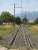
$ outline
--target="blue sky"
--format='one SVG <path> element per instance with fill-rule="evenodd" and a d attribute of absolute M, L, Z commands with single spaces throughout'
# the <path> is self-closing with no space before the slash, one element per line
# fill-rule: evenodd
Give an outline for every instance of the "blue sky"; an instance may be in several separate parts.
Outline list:
<path fill-rule="evenodd" d="M 8 11 L 13 14 L 14 13 L 13 8 L 14 10 L 13 6 L 14 8 L 14 2 L 16 5 L 16 7 L 18 7 L 19 4 L 19 7 L 21 6 L 21 0 L 0 0 L 0 12 L 4 11 Z M 23 6 L 22 11 L 38 11 L 38 0 L 22 0 L 22 8 Z M 21 9 L 19 8 L 17 8 L 16 9 L 16 14 L 21 12 Z M 19 2 L 18 3 L 18 1 L 19 1 Z"/>

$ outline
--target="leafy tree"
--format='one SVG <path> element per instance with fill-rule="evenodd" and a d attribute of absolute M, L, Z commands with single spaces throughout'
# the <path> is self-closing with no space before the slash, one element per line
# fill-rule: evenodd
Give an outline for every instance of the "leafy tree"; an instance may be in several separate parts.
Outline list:
<path fill-rule="evenodd" d="M 38 18 L 36 18 L 34 22 L 34 23 L 38 24 Z"/>
<path fill-rule="evenodd" d="M 2 12 L 0 19 L 1 19 L 5 22 L 12 22 L 13 21 L 15 17 L 11 14 L 8 12 Z"/>
<path fill-rule="evenodd" d="M 23 19 L 23 23 L 27 23 L 28 21 L 28 20 L 25 16 Z"/>
<path fill-rule="evenodd" d="M 21 21 L 20 17 L 16 17 L 16 21 L 15 19 L 16 23 L 16 24 L 20 24 L 21 22 Z"/>

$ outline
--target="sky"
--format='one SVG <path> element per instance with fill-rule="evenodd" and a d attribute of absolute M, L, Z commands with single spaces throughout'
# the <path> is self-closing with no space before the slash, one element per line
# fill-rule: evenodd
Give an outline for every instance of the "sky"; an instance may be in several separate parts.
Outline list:
<path fill-rule="evenodd" d="M 0 0 L 0 13 L 3 11 L 8 11 L 13 14 L 14 14 L 14 4 L 15 2 L 15 7 L 21 7 L 21 0 Z M 34 11 L 38 11 L 38 0 L 22 0 L 22 9 L 20 8 L 16 8 L 16 14 L 18 14 L 22 11 L 20 10 L 25 11 L 31 11 L 29 12 Z"/>

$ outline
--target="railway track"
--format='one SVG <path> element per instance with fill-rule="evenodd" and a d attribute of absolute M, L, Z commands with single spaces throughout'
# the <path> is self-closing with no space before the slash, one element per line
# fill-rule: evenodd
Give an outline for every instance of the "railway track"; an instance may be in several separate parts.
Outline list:
<path fill-rule="evenodd" d="M 13 46 L 13 48 L 18 48 L 22 47 L 33 48 L 38 48 L 38 41 L 36 41 L 36 40 L 32 38 L 31 32 L 28 31 L 25 25 L 21 25 L 13 32 L 11 32 L 9 36 L 3 40 L 1 41 L 10 46 Z"/>

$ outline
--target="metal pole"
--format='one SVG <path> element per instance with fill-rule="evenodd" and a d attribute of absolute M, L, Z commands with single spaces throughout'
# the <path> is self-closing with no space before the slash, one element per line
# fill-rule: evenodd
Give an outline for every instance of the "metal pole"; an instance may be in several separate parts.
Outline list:
<path fill-rule="evenodd" d="M 15 2 L 14 4 L 14 17 L 15 15 Z"/>
<path fill-rule="evenodd" d="M 21 1 L 21 9 L 22 7 L 22 0 Z"/>

